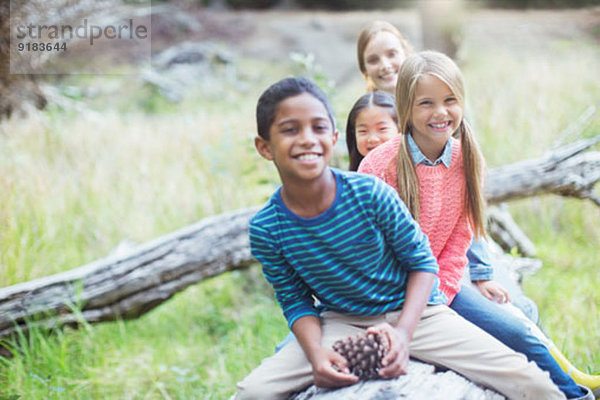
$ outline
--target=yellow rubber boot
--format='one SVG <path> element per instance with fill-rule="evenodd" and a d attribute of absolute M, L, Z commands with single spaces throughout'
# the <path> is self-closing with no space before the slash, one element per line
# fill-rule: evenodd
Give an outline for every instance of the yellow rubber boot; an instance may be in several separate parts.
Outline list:
<path fill-rule="evenodd" d="M 587 387 L 593 391 L 597 399 L 600 394 L 600 375 L 592 375 L 585 373 L 574 367 L 564 355 L 560 351 L 553 343 L 549 348 L 550 353 L 564 371 L 566 373 L 577 383 Z"/>

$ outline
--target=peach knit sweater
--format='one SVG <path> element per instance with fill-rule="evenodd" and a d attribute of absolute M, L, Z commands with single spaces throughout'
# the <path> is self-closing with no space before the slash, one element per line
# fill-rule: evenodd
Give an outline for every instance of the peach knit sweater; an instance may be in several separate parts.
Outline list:
<path fill-rule="evenodd" d="M 435 166 L 417 165 L 416 170 L 419 181 L 420 217 L 419 223 L 424 233 L 428 236 L 433 253 L 438 260 L 439 268 L 440 289 L 447 296 L 449 305 L 460 289 L 460 281 L 468 261 L 466 254 L 472 239 L 472 232 L 466 215 L 465 200 L 466 184 L 460 143 L 452 137 L 452 155 L 450 169 L 442 163 Z M 397 190 L 397 177 L 396 164 L 399 141 L 404 139 L 402 134 L 379 146 L 368 154 L 360 164 L 358 172 L 371 174 L 380 178 Z"/>

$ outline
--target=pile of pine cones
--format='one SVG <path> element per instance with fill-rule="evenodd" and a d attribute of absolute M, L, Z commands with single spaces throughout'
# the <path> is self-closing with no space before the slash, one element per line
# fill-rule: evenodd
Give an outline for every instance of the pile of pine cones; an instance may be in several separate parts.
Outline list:
<path fill-rule="evenodd" d="M 379 379 L 378 371 L 382 366 L 382 360 L 387 350 L 387 341 L 378 334 L 369 333 L 367 334 L 358 334 L 354 337 L 350 337 L 336 341 L 332 346 L 333 350 L 343 356 L 348 362 L 350 371 L 362 380 Z"/>

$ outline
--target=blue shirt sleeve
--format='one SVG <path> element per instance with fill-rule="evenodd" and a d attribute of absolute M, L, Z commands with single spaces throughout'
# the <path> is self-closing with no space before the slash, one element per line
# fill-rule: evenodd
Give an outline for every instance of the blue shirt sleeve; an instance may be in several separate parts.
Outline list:
<path fill-rule="evenodd" d="M 252 254 L 262 265 L 263 272 L 267 280 L 273 287 L 276 298 L 282 309 L 290 329 L 295 321 L 301 317 L 307 315 L 319 316 L 315 308 L 311 290 L 297 274 L 295 270 L 289 265 L 267 231 L 259 226 L 251 222 L 249 230 L 250 244 Z"/>
<path fill-rule="evenodd" d="M 478 238 L 474 237 L 467 254 L 470 278 L 472 281 L 481 280 L 489 280 L 493 279 L 493 268 L 490 261 L 491 259 L 488 249 L 487 244 L 483 238 Z"/>

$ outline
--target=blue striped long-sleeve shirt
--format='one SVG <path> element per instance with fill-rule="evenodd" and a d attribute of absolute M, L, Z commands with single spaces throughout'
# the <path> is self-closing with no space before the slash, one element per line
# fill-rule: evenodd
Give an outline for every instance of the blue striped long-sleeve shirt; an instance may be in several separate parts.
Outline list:
<path fill-rule="evenodd" d="M 375 177 L 332 169 L 336 180 L 336 195 L 333 203 L 324 213 L 312 218 L 303 218 L 296 215 L 285 206 L 278 189 L 263 208 L 250 221 L 250 243 L 253 256 L 262 263 L 264 275 L 274 288 L 275 294 L 290 328 L 297 319 L 306 315 L 318 315 L 312 295 L 320 301 L 320 308 L 353 315 L 377 315 L 401 308 L 405 298 L 408 271 L 438 272 L 437 262 L 430 249 L 428 240 L 393 189 Z M 445 296 L 438 290 L 437 278 L 429 300 L 429 304 L 445 304 Z"/>

